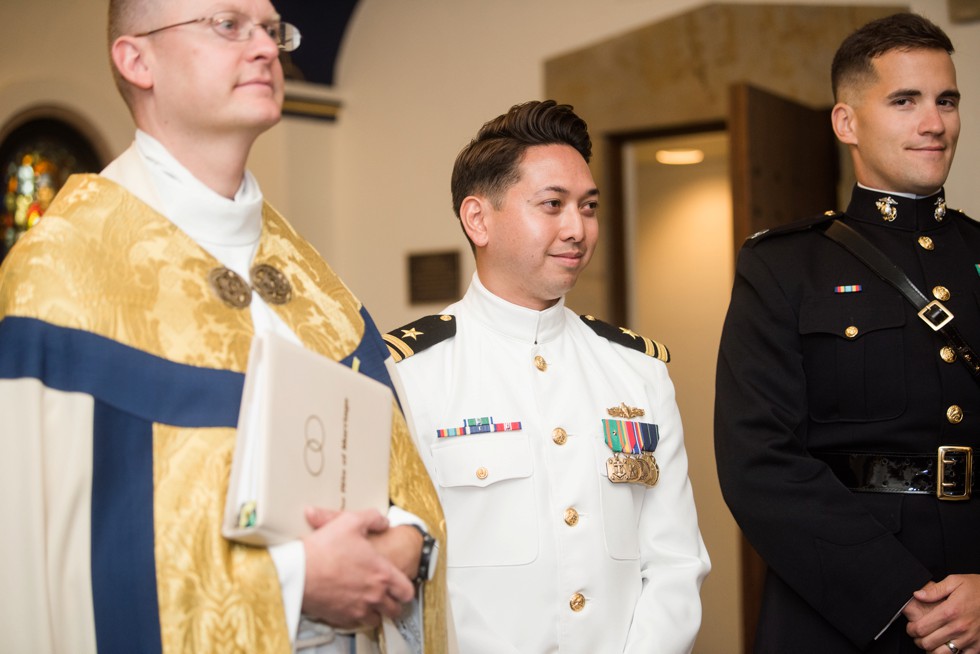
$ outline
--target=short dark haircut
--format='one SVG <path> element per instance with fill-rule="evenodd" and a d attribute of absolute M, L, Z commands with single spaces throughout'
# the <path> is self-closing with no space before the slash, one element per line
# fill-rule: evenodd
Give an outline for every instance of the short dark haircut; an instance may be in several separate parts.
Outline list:
<path fill-rule="evenodd" d="M 574 147 L 588 163 L 591 157 L 591 143 L 586 122 L 574 113 L 570 105 L 558 104 L 553 100 L 525 102 L 514 106 L 506 113 L 484 124 L 476 136 L 457 156 L 452 173 L 451 186 L 454 212 L 459 218 L 461 204 L 466 197 L 473 195 L 484 195 L 498 208 L 505 191 L 520 179 L 520 165 L 527 149 L 532 146 L 560 144 Z"/>
<path fill-rule="evenodd" d="M 898 13 L 869 22 L 846 38 L 836 52 L 831 69 L 832 86 L 835 100 L 839 101 L 840 89 L 844 86 L 857 86 L 875 79 L 873 59 L 893 50 L 933 49 L 946 51 L 950 55 L 954 50 L 951 41 L 941 28 L 922 16 L 910 13 Z"/>

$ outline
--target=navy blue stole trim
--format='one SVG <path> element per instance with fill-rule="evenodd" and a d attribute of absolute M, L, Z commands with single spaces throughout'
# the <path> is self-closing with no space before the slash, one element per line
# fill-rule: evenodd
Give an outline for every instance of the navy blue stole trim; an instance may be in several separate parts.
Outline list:
<path fill-rule="evenodd" d="M 123 412 L 96 401 L 94 419 L 93 472 L 91 530 L 91 574 L 97 648 L 100 653 L 132 653 L 158 654 L 162 650 L 157 589 L 155 574 L 152 422 Z"/>
<path fill-rule="evenodd" d="M 361 340 L 354 352 L 340 361 L 343 364 L 351 368 L 355 357 L 359 360 L 359 372 L 389 387 L 397 403 L 398 397 L 385 364 L 385 359 L 391 356 L 389 350 L 368 311 L 362 306 L 360 311 L 365 327 Z"/>
<path fill-rule="evenodd" d="M 206 368 L 176 363 L 89 332 L 61 327 L 32 318 L 6 317 L 0 323 L 0 378 L 36 378 L 49 388 L 65 391 L 86 393 L 119 410 L 147 420 L 182 427 L 236 427 L 244 380 L 243 374 L 221 369 Z"/>
<path fill-rule="evenodd" d="M 51 389 L 88 394 L 94 398 L 92 503 L 91 510 L 91 572 L 96 635 L 99 653 L 161 652 L 154 544 L 153 452 L 153 423 L 195 428 L 236 427 L 244 379 L 241 373 L 179 364 L 88 332 L 55 326 L 37 319 L 9 317 L 0 320 L 0 379 L 35 378 Z"/>

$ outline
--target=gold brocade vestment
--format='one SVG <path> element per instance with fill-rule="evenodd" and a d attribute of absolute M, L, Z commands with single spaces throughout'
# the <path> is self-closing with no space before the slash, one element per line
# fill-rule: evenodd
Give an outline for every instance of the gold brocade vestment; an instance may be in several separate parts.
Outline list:
<path fill-rule="evenodd" d="M 209 288 L 208 273 L 222 265 L 170 222 L 118 185 L 94 174 L 71 177 L 40 223 L 11 251 L 0 274 L 0 326 L 30 322 L 62 333 L 83 334 L 184 368 L 244 373 L 253 332 L 249 311 L 228 306 Z M 290 652 L 277 572 L 266 550 L 229 543 L 219 534 L 235 437 L 233 426 L 190 427 L 153 420 L 152 431 L 152 553 L 162 652 Z M 44 540 L 46 552 L 0 550 L 0 558 L 33 558 L 37 561 L 0 561 L 0 579 L 16 584 L 0 606 L 27 636 L 42 651 L 94 651 L 101 616 L 87 592 L 55 592 L 68 562 L 89 566 L 83 543 L 98 542 L 85 502 L 65 498 L 89 496 L 93 482 L 92 464 L 77 443 L 91 442 L 91 413 L 72 417 L 68 424 L 83 425 L 87 435 L 68 441 L 64 430 L 43 429 L 26 419 L 0 437 L 0 454 L 10 462 L 7 481 L 0 482 L 0 491 L 43 496 L 16 508 L 7 527 Z M 385 348 L 358 301 L 310 245 L 271 207 L 264 205 L 261 241 L 254 262 L 269 264 L 285 274 L 294 290 L 289 303 L 271 307 L 307 348 L 339 361 L 371 347 L 370 339 L 377 339 L 381 353 Z M 402 413 L 396 410 L 391 430 L 390 501 L 424 519 L 434 537 L 445 544 L 444 522 L 438 500 L 410 437 Z M 424 631 L 427 653 L 447 650 L 444 557 L 440 557 L 435 577 L 424 587 Z M 62 479 L 29 480 L 18 486 L 16 471 L 49 470 L 54 464 L 48 459 L 69 443 L 81 455 Z M 23 376 L 1 382 L 19 390 L 12 397 L 55 395 L 43 378 L 21 394 Z M 116 383 L 139 386 L 144 379 L 116 379 Z M 93 583 L 87 572 L 75 572 L 82 582 Z M 368 363 L 385 368 L 381 360 Z"/>

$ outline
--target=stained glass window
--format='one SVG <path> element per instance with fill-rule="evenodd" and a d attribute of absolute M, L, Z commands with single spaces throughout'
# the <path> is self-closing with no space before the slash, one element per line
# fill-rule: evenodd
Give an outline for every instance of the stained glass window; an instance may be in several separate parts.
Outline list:
<path fill-rule="evenodd" d="M 40 221 L 55 195 L 71 174 L 83 172 L 96 172 L 101 169 L 97 155 L 88 140 L 68 124 L 54 119 L 37 119 L 26 123 L 13 130 L 0 146 L 0 173 L 2 200 L 0 207 L 0 260 L 21 236 Z"/>

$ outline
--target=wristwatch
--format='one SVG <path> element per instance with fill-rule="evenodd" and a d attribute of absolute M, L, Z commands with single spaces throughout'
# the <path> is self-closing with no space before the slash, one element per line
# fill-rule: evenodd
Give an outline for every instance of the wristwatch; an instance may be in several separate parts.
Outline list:
<path fill-rule="evenodd" d="M 421 526 L 417 524 L 409 525 L 417 529 L 421 535 L 423 540 L 417 574 L 413 582 L 416 588 L 429 579 L 435 563 L 436 540 Z"/>

